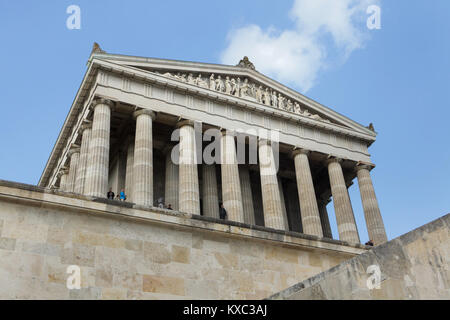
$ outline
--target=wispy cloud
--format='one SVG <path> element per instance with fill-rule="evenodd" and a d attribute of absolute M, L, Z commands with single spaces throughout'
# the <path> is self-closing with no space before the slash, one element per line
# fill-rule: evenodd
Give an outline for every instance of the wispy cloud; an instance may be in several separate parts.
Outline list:
<path fill-rule="evenodd" d="M 362 47 L 367 38 L 366 19 L 366 9 L 371 4 L 378 4 L 378 0 L 296 0 L 288 15 L 293 21 L 294 26 L 288 30 L 278 30 L 273 26 L 264 31 L 260 26 L 253 24 L 232 30 L 228 34 L 228 45 L 221 55 L 222 64 L 235 64 L 246 54 L 257 68 L 261 72 L 271 76 L 282 82 L 298 86 L 301 91 L 305 92 L 312 88 L 317 81 L 319 72 L 336 61 L 345 62 L 353 51 Z"/>

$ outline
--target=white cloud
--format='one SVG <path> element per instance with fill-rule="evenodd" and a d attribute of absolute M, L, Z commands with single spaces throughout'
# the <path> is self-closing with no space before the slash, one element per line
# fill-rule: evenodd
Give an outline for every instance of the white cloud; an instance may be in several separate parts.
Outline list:
<path fill-rule="evenodd" d="M 290 30 L 278 30 L 273 27 L 264 30 L 254 24 L 230 31 L 228 35 L 228 47 L 222 52 L 221 61 L 226 64 L 236 64 L 245 54 L 254 63 L 258 71 L 271 76 L 282 82 L 298 86 L 302 92 L 307 92 L 316 83 L 319 72 L 332 62 L 330 56 L 344 62 L 354 50 L 362 47 L 367 35 L 365 19 L 367 18 L 366 9 L 371 4 L 377 4 L 378 0 L 296 0 L 289 14 L 296 25 Z"/>

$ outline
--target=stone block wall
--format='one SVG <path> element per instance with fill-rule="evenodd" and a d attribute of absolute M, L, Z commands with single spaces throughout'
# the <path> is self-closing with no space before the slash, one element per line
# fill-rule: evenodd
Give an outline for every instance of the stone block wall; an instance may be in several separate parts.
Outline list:
<path fill-rule="evenodd" d="M 272 299 L 308 300 L 313 299 L 446 299 L 450 299 L 450 213 L 441 218 L 412 231 L 400 237 L 390 241 L 352 259 L 348 260 L 333 268 L 297 284 L 270 297 Z M 369 277 L 373 278 L 373 271 L 366 269 L 372 265 L 378 266 L 381 273 L 379 289 L 373 286 L 373 280 L 369 281 L 371 289 L 367 284 Z"/>
<path fill-rule="evenodd" d="M 228 222 L 164 210 L 142 208 L 131 204 L 53 192 L 35 187 L 0 181 L 0 299 L 262 299 L 366 251 L 366 247 L 298 234 Z M 67 268 L 72 264 L 81 268 L 81 289 L 67 289 Z"/>

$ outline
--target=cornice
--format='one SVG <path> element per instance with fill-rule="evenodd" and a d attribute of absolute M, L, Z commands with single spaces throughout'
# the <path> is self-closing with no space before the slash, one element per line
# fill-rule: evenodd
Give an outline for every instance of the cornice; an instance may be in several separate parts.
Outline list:
<path fill-rule="evenodd" d="M 98 65 L 99 69 L 125 76 L 141 81 L 147 82 L 149 81 L 160 86 L 169 87 L 181 91 L 185 91 L 192 95 L 196 95 L 216 100 L 223 103 L 227 103 L 270 115 L 274 115 L 285 120 L 291 119 L 293 121 L 298 122 L 311 127 L 314 127 L 333 132 L 354 137 L 368 142 L 369 144 L 375 141 L 374 133 L 370 131 L 371 134 L 367 134 L 358 130 L 346 126 L 315 120 L 308 117 L 254 102 L 238 97 L 196 86 L 192 84 L 186 83 L 171 79 L 162 75 L 136 68 L 115 64 L 108 61 L 98 60 L 93 59 L 92 63 Z M 331 119 L 335 119 L 331 115 Z"/>
<path fill-rule="evenodd" d="M 290 119 L 309 126 L 347 135 L 366 141 L 369 145 L 375 141 L 376 133 L 340 114 L 263 75 L 257 71 L 242 67 L 203 63 L 149 58 L 134 57 L 93 52 L 88 61 L 88 67 L 84 77 L 75 97 L 38 183 L 39 186 L 46 186 L 56 167 L 56 162 L 64 157 L 63 152 L 67 152 L 67 141 L 71 136 L 73 126 L 76 125 L 79 113 L 85 111 L 85 107 L 90 107 L 85 102 L 96 79 L 96 75 L 99 68 L 132 78 L 150 82 L 210 98 L 216 99 L 224 103 L 239 105 L 252 110 L 257 110 L 270 115 L 275 115 L 286 120 Z M 140 67 L 149 67 L 191 71 L 197 70 L 201 72 L 231 73 L 242 76 L 247 76 L 266 85 L 271 87 L 288 96 L 298 100 L 313 110 L 330 118 L 341 122 L 350 127 L 348 128 L 334 124 L 329 124 L 298 115 L 294 115 L 289 112 L 266 106 L 239 98 L 201 88 L 170 79 L 139 68 Z M 130 61 L 135 66 L 129 66 Z"/>
<path fill-rule="evenodd" d="M 247 76 L 265 85 L 273 88 L 292 98 L 297 100 L 304 104 L 311 109 L 331 118 L 341 121 L 353 129 L 370 136 L 376 137 L 376 133 L 366 127 L 331 109 L 270 78 L 259 72 L 248 68 L 218 64 L 193 62 L 185 61 L 138 57 L 101 53 L 96 53 L 91 56 L 90 61 L 93 62 L 97 59 L 105 62 L 109 62 L 114 64 L 142 70 L 141 68 L 148 68 L 163 69 L 175 71 L 187 71 L 205 73 L 232 73 L 238 76 Z"/>

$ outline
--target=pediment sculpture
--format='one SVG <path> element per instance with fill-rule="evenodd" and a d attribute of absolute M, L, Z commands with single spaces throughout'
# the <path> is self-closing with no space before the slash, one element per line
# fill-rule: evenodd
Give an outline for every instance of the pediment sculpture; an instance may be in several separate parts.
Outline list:
<path fill-rule="evenodd" d="M 255 70 L 255 66 L 254 65 L 249 59 L 247 56 L 244 56 L 237 65 L 237 66 L 245 68 L 249 68 L 250 69 Z"/>
<path fill-rule="evenodd" d="M 238 77 L 211 74 L 205 77 L 200 73 L 195 76 L 193 73 L 183 73 L 179 72 L 175 73 L 167 72 L 163 73 L 155 71 L 156 74 L 160 74 L 171 79 L 198 86 L 207 89 L 223 93 L 272 107 L 307 117 L 316 120 L 331 123 L 331 121 L 309 111 L 297 101 L 285 96 L 269 87 L 264 87 L 251 81 L 247 78 L 242 79 Z"/>

